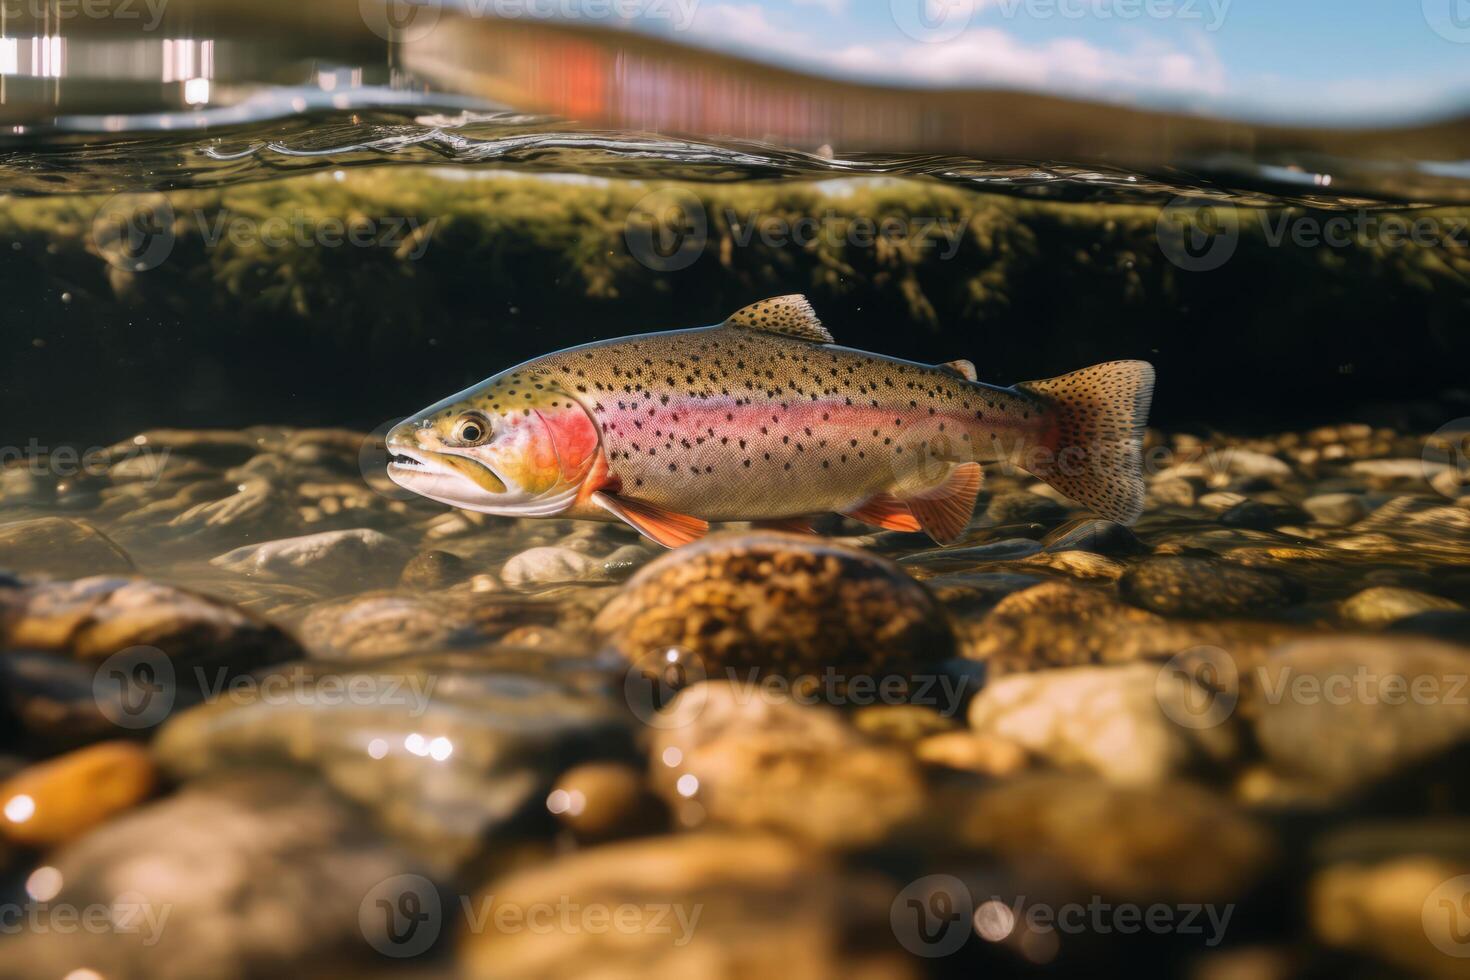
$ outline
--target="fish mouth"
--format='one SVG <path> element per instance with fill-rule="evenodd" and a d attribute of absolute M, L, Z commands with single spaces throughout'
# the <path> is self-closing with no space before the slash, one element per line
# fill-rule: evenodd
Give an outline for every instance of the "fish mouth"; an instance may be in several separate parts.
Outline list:
<path fill-rule="evenodd" d="M 496 494 L 508 493 L 507 484 L 485 464 L 467 457 L 390 444 L 387 470 L 389 477 L 406 486 L 410 482 L 432 477 L 457 476 L 466 478 L 485 491 Z"/>

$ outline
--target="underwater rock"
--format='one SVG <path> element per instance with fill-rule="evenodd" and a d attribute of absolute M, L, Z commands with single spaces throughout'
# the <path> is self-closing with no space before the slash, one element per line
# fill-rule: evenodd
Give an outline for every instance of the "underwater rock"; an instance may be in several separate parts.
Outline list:
<path fill-rule="evenodd" d="M 1271 865 L 1276 849 L 1269 833 L 1222 798 L 1193 784 L 1180 782 L 1151 786 L 1125 786 L 1073 774 L 1039 773 L 1019 777 L 979 791 L 964 787 L 929 813 L 937 831 L 946 836 L 931 838 L 933 847 L 984 852 L 1025 875 L 1070 881 L 1074 890 L 1119 902 L 1222 902 L 1240 898 Z"/>
<path fill-rule="evenodd" d="M 1291 476 L 1291 468 L 1287 463 L 1274 456 L 1233 445 L 1222 454 L 1230 475 L 1277 480 L 1285 479 Z"/>
<path fill-rule="evenodd" d="M 757 682 L 744 685 L 714 680 L 687 687 L 650 722 L 654 788 L 686 826 L 706 819 L 742 829 L 774 829 L 832 849 L 860 848 L 877 844 L 922 809 L 925 794 L 919 774 L 907 751 L 863 737 L 831 706 L 796 704 L 787 693 Z"/>
<path fill-rule="evenodd" d="M 511 596 L 457 595 L 409 595 L 374 593 L 333 600 L 314 607 L 303 620 L 298 634 L 314 658 L 360 660 L 483 645 L 519 626 L 553 624 L 558 613 L 554 605 Z"/>
<path fill-rule="evenodd" d="M 990 501 L 985 512 L 986 519 L 995 524 L 1009 524 L 1030 523 L 1051 524 L 1066 520 L 1068 509 L 1056 501 L 1026 490 L 997 493 Z"/>
<path fill-rule="evenodd" d="M 56 497 L 57 478 L 48 473 L 37 471 L 37 467 L 23 461 L 16 464 L 0 466 L 0 502 L 7 506 L 45 505 L 53 502 Z"/>
<path fill-rule="evenodd" d="M 240 609 L 197 594 L 144 580 L 98 577 L 66 582 L 44 582 L 0 593 L 0 670 L 4 680 L 5 712 L 20 729 L 62 744 L 76 744 L 125 730 L 146 730 L 164 719 L 169 712 L 200 700 L 207 690 L 257 668 L 301 656 L 301 649 L 278 628 Z"/>
<path fill-rule="evenodd" d="M 432 590 L 445 588 L 467 577 L 468 565 L 462 557 L 439 549 L 419 553 L 404 566 L 398 583 L 405 588 L 417 590 Z"/>
<path fill-rule="evenodd" d="M 1082 518 L 1055 528 L 1042 538 L 1041 543 L 1046 550 L 1056 552 L 1078 550 L 1113 557 L 1128 556 L 1147 552 L 1147 547 L 1132 530 L 1116 522 L 1097 518 Z"/>
<path fill-rule="evenodd" d="M 1123 563 L 1099 554 L 1086 551 L 1070 550 L 1071 551 L 1044 552 L 1022 559 L 1019 564 L 1023 566 L 1041 566 L 1062 572 L 1071 578 L 1086 581 L 1115 581 L 1122 577 L 1126 567 Z"/>
<path fill-rule="evenodd" d="M 192 779 L 223 770 L 264 765 L 291 765 L 312 769 L 331 786 L 374 813 L 380 825 L 445 874 L 477 855 L 492 835 L 543 806 L 554 779 L 570 766 L 587 760 L 631 757 L 630 720 L 624 708 L 605 693 L 580 690 L 573 680 L 476 668 L 475 664 L 408 659 L 345 672 L 298 669 L 261 677 L 249 686 L 173 717 L 154 739 L 155 757 L 174 778 Z"/>
<path fill-rule="evenodd" d="M 835 674 L 841 682 L 860 674 L 903 678 L 922 665 L 949 658 L 955 648 L 946 615 L 930 593 L 894 563 L 858 549 L 808 535 L 756 532 L 714 535 L 659 558 L 640 570 L 596 617 L 592 628 L 634 665 L 649 662 L 673 647 L 697 659 L 707 677 L 758 669 L 788 676 Z"/>
<path fill-rule="evenodd" d="M 640 834 L 667 822 L 667 813 L 645 784 L 643 771 L 628 764 L 613 762 L 593 762 L 576 766 L 562 774 L 547 798 L 547 807 L 559 821 L 582 841 L 599 841 Z"/>
<path fill-rule="evenodd" d="M 0 567 L 24 573 L 62 576 L 128 574 L 136 570 L 133 560 L 121 547 L 94 525 L 85 521 L 55 517 L 45 517 L 0 524 Z"/>
<path fill-rule="evenodd" d="M 1445 464 L 1432 463 L 1422 458 L 1360 460 L 1349 464 L 1349 472 L 1356 476 L 1367 478 L 1374 487 L 1382 489 L 1411 484 L 1424 484 L 1434 476 L 1449 469 Z"/>
<path fill-rule="evenodd" d="M 1059 581 L 1050 581 L 1009 594 L 980 620 L 961 620 L 957 625 L 965 658 L 986 662 L 995 676 L 1020 671 L 1087 664 L 1124 662 L 1148 656 L 1170 656 L 1200 640 L 1201 633 L 1192 626 L 1174 625 L 1153 614 L 1119 603 L 1103 590 Z"/>
<path fill-rule="evenodd" d="M 184 536 L 229 534 L 234 537 L 255 536 L 280 528 L 287 517 L 288 511 L 275 487 L 268 480 L 253 478 L 235 488 L 235 492 L 198 503 L 169 520 L 168 526 Z"/>
<path fill-rule="evenodd" d="M 1031 763 L 1030 755 L 1021 744 L 999 736 L 983 735 L 967 731 L 954 731 L 931 735 L 914 746 L 915 758 L 929 765 L 998 778 L 1010 777 L 1026 769 Z"/>
<path fill-rule="evenodd" d="M 322 786 L 281 771 L 233 774 L 229 779 L 183 788 L 179 794 L 113 820 L 47 857 L 63 884 L 51 907 L 104 910 L 107 928 L 75 928 L 63 937 L 46 930 L 25 930 L 0 946 L 8 977 L 57 978 L 85 969 L 119 977 L 154 977 L 166 980 L 233 980 L 245 976 L 318 974 L 330 962 L 360 974 L 377 959 L 359 927 L 359 908 L 384 879 L 420 870 L 409 858 L 384 844 L 355 809 L 343 804 Z"/>
<path fill-rule="evenodd" d="M 1152 479 L 1148 485 L 1147 495 L 1149 506 L 1194 507 L 1198 494 L 1196 488 L 1189 480 L 1177 477 Z"/>
<path fill-rule="evenodd" d="M 1239 749 L 1237 734 L 1226 711 L 1201 719 L 1191 708 L 1212 696 L 1181 673 L 1142 663 L 1113 667 L 1080 667 L 1016 674 L 991 681 L 969 706 L 970 725 L 981 735 L 1007 738 L 1059 767 L 1087 769 L 1115 782 L 1133 784 L 1157 783 L 1188 772 L 1206 762 L 1222 763 L 1234 757 Z"/>
<path fill-rule="evenodd" d="M 1384 627 L 1402 618 L 1432 611 L 1463 612 L 1465 607 L 1452 600 L 1411 589 L 1388 586 L 1376 586 L 1365 589 L 1342 601 L 1338 606 L 1339 614 L 1345 622 L 1370 628 Z"/>
<path fill-rule="evenodd" d="M 11 801 L 21 796 L 31 801 L 25 811 L 11 812 L 9 806 L 0 822 L 0 834 L 15 844 L 39 848 L 65 843 L 148 798 L 156 783 L 155 767 L 146 749 L 132 742 L 112 741 L 94 745 L 31 765 L 0 783 L 0 800 Z"/>
<path fill-rule="evenodd" d="M 1470 712 L 1465 708 L 1470 672 L 1470 648 L 1409 636 L 1343 636 L 1303 639 L 1286 645 L 1269 656 L 1261 669 L 1259 717 L 1255 720 L 1256 737 L 1266 757 L 1285 772 L 1314 777 L 1336 787 L 1352 787 L 1383 776 L 1470 738 Z"/>
<path fill-rule="evenodd" d="M 914 743 L 930 735 L 954 730 L 957 724 L 953 716 L 940 713 L 931 706 L 915 704 L 875 704 L 862 707 L 851 713 L 849 720 L 856 730 L 872 738 L 899 743 Z"/>
<path fill-rule="evenodd" d="M 604 562 L 582 551 L 560 546 L 535 547 L 514 556 L 506 562 L 500 574 L 501 581 L 513 588 L 527 589 L 547 584 L 588 581 L 606 581 L 611 575 Z"/>
<path fill-rule="evenodd" d="M 1329 947 L 1368 955 L 1419 978 L 1464 978 L 1470 945 L 1463 929 L 1465 906 L 1470 897 L 1470 822 L 1459 820 L 1385 822 L 1350 826 L 1330 835 L 1316 847 L 1322 866 L 1312 875 L 1308 887 L 1310 925 L 1317 939 Z"/>
<path fill-rule="evenodd" d="M 1235 492 L 1215 492 L 1202 495 L 1197 502 L 1199 506 L 1207 510 L 1218 513 L 1223 513 L 1241 504 L 1249 502 L 1249 498 L 1243 494 Z"/>
<path fill-rule="evenodd" d="M 113 458 L 125 460 L 143 458 L 159 459 L 184 458 L 201 461 L 216 467 L 237 466 L 258 452 L 258 443 L 249 431 L 221 429 L 190 430 L 168 429 L 152 429 L 121 441 L 108 448 L 107 452 Z"/>
<path fill-rule="evenodd" d="M 150 452 L 145 454 L 127 456 L 112 464 L 107 471 L 109 480 L 115 485 L 134 483 L 144 484 L 149 491 L 161 485 L 174 485 L 211 479 L 220 477 L 219 469 L 198 459 L 183 455 Z"/>
<path fill-rule="evenodd" d="M 295 582 L 308 582 L 343 591 L 388 585 L 396 582 L 402 569 L 413 556 L 413 549 L 394 538 L 372 529 L 356 528 L 270 541 L 241 547 L 211 559 L 211 564 L 245 575 Z"/>
<path fill-rule="evenodd" d="M 1149 558 L 1130 568 L 1119 582 L 1119 595 L 1132 604 L 1164 615 L 1191 617 L 1212 617 L 1233 616 L 1282 607 L 1297 601 L 1304 594 L 1300 585 L 1277 574 L 1200 558 L 1175 556 Z"/>
<path fill-rule="evenodd" d="M 1330 526 L 1348 526 L 1365 517 L 1370 510 L 1361 494 L 1345 493 L 1318 494 L 1307 498 L 1302 502 L 1302 507 L 1317 523 Z"/>
<path fill-rule="evenodd" d="M 460 966 L 464 977 L 500 980 L 537 980 L 548 977 L 719 977 L 725 980 L 758 980 L 769 977 L 873 977 L 914 980 L 920 972 L 898 952 L 888 923 L 894 888 L 882 879 L 837 869 L 821 857 L 789 841 L 766 835 L 701 832 L 649 838 L 584 850 L 496 879 L 468 901 L 472 909 L 524 914 L 529 909 L 571 907 L 572 920 L 567 926 L 548 930 L 486 927 L 472 930 L 461 947 Z M 596 927 L 582 910 L 616 912 L 614 928 Z"/>
<path fill-rule="evenodd" d="M 1305 521 L 1308 515 L 1302 510 L 1293 506 L 1273 505 L 1254 500 L 1245 500 L 1227 509 L 1216 518 L 1222 526 L 1262 530 L 1267 530 L 1289 524 L 1296 524 Z"/>

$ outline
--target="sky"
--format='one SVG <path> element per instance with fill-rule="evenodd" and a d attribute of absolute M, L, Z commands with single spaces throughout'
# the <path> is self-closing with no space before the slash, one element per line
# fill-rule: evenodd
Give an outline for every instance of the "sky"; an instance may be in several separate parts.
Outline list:
<path fill-rule="evenodd" d="M 695 43 L 821 73 L 925 86 L 972 85 L 1010 87 L 1275 121 L 1413 120 L 1470 109 L 1470 0 L 632 0 L 642 8 L 636 26 L 684 43 Z"/>

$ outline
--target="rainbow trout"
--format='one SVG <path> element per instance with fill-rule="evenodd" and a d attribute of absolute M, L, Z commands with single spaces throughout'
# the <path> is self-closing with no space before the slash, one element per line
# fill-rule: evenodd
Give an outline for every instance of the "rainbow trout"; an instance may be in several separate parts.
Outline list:
<path fill-rule="evenodd" d="M 496 515 L 623 521 L 667 548 L 699 539 L 713 521 L 755 521 L 770 526 L 806 529 L 812 516 L 834 511 L 880 528 L 926 532 L 941 544 L 958 538 L 967 527 L 982 480 L 981 461 L 1012 462 L 1104 517 L 1131 524 L 1142 510 L 1141 442 L 1154 384 L 1153 366 L 1141 361 L 1112 361 L 1055 378 L 1002 388 L 980 383 L 968 360 L 930 366 L 837 346 L 804 297 L 792 294 L 755 303 L 715 326 L 641 335 L 588 344 L 535 358 L 437 404 L 396 426 L 388 435 L 389 475 L 398 485 L 439 502 Z"/>

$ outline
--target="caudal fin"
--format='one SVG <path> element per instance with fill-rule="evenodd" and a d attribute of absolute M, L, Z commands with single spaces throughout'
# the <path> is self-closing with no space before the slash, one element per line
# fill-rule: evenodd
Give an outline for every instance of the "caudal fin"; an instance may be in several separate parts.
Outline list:
<path fill-rule="evenodd" d="M 1049 405 L 1049 422 L 1044 440 L 1046 452 L 1024 452 L 1016 462 L 1060 491 L 1109 519 L 1131 525 L 1142 512 L 1145 493 L 1141 462 L 1142 442 L 1155 383 L 1155 368 L 1143 361 L 1114 361 L 1093 366 L 1055 378 L 1022 383 L 1014 387 L 1043 397 Z"/>

